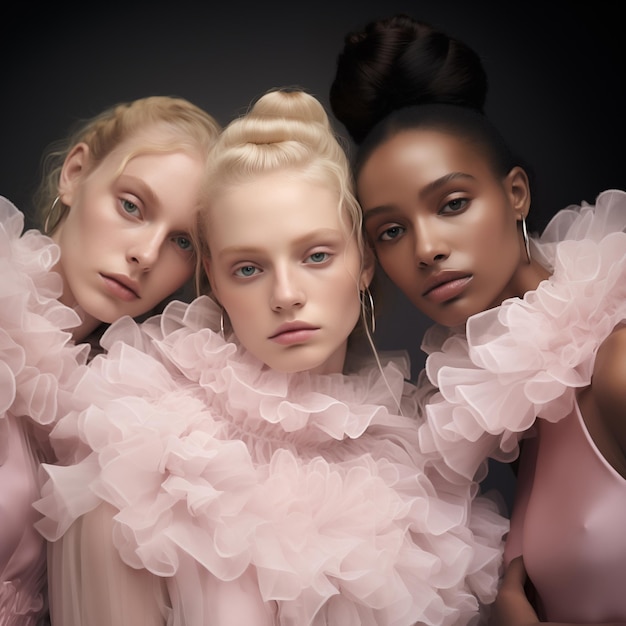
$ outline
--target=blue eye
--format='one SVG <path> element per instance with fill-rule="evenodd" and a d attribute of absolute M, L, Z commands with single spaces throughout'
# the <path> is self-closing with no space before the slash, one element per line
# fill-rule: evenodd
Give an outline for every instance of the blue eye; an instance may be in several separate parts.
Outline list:
<path fill-rule="evenodd" d="M 235 271 L 235 275 L 243 277 L 250 277 L 254 275 L 257 271 L 257 270 L 258 269 L 251 265 L 246 265 L 248 266 L 243 266 L 239 268 Z"/>
<path fill-rule="evenodd" d="M 132 202 L 126 199 L 121 199 L 121 203 L 124 210 L 127 214 L 135 215 L 140 213 L 139 207 Z"/>
<path fill-rule="evenodd" d="M 174 238 L 176 244 L 180 249 L 184 251 L 188 251 L 192 249 L 193 245 L 191 241 L 187 236 L 183 235 L 179 235 Z"/>
<path fill-rule="evenodd" d="M 330 255 L 328 253 L 324 252 L 316 252 L 312 254 L 307 258 L 313 263 L 316 264 L 322 263 L 328 259 Z"/>
<path fill-rule="evenodd" d="M 405 228 L 398 225 L 393 226 L 386 229 L 380 234 L 379 239 L 381 241 L 390 241 L 397 238 L 405 232 Z"/>

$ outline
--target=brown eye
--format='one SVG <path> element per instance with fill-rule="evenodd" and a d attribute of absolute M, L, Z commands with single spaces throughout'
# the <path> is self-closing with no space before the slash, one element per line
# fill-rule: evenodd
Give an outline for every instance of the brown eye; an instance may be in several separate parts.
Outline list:
<path fill-rule="evenodd" d="M 470 200 L 463 198 L 457 198 L 452 200 L 451 200 L 442 208 L 441 213 L 456 213 L 460 212 L 465 209 Z"/>
<path fill-rule="evenodd" d="M 390 241 L 395 239 L 402 235 L 405 231 L 404 227 L 398 225 L 394 225 L 384 230 L 379 236 L 379 241 Z"/>

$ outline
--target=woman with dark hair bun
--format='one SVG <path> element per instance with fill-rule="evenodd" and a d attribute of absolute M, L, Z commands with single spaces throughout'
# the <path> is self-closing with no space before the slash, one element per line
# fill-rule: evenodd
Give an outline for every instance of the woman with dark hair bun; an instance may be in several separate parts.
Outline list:
<path fill-rule="evenodd" d="M 419 445 L 431 458 L 431 468 L 454 483 L 483 480 L 489 458 L 507 462 L 520 458 L 517 492 L 505 554 L 507 567 L 491 618 L 491 624 L 573 623 L 602 624 L 626 623 L 626 558 L 626 452 L 626 367 L 626 193 L 618 189 L 601 192 L 593 205 L 570 206 L 555 215 L 541 235 L 529 235 L 526 223 L 532 203 L 528 173 L 483 112 L 488 83 L 478 55 L 465 44 L 409 16 L 400 15 L 370 23 L 362 32 L 347 35 L 330 93 L 331 108 L 358 145 L 354 174 L 365 227 L 382 269 L 418 309 L 435 321 L 421 345 L 429 356 L 420 383 L 426 398 Z"/>
<path fill-rule="evenodd" d="M 359 145 L 375 124 L 396 110 L 404 107 L 435 102 L 468 106 L 482 112 L 487 89 L 487 78 L 477 53 L 462 42 L 432 28 L 429 24 L 415 20 L 406 15 L 400 14 L 384 20 L 369 23 L 363 31 L 346 35 L 344 50 L 338 57 L 336 75 L 331 87 L 330 97 L 333 113 L 343 123 L 355 142 Z"/>

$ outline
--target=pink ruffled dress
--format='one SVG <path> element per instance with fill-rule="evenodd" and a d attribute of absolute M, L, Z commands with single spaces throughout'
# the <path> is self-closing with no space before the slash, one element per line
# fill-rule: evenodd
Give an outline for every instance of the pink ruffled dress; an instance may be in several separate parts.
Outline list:
<path fill-rule="evenodd" d="M 38 467 L 43 460 L 52 461 L 51 450 L 47 442 L 47 435 L 56 416 L 58 403 L 66 383 L 79 362 L 85 362 L 86 350 L 72 346 L 70 333 L 63 331 L 80 323 L 78 315 L 58 302 L 62 289 L 61 277 L 51 271 L 59 257 L 59 249 L 50 239 L 33 230 L 22 234 L 25 219 L 12 203 L 0 196 L 0 625 L 5 626 L 33 626 L 42 622 L 47 611 L 45 542 L 33 526 L 39 516 L 31 504 L 39 497 Z"/>
<path fill-rule="evenodd" d="M 420 431 L 420 442 L 441 474 L 460 484 L 463 480 L 482 478 L 488 456 L 507 462 L 517 457 L 521 438 L 526 437 L 510 534 L 507 545 L 507 559 L 523 553 L 527 571 L 541 598 L 546 620 L 561 622 L 626 621 L 626 532 L 626 481 L 602 456 L 590 436 L 578 409 L 576 392 L 590 384 L 597 350 L 614 328 L 626 320 L 626 192 L 613 190 L 600 193 L 595 205 L 570 206 L 553 218 L 540 238 L 531 240 L 532 256 L 554 273 L 535 290 L 467 320 L 467 330 L 433 328 L 425 338 L 423 347 L 429 354 L 425 368 L 432 387 L 426 392 L 426 420 Z"/>
<path fill-rule="evenodd" d="M 110 352 L 94 359 L 77 386 L 74 400 L 82 404 L 60 421 L 53 434 L 57 449 L 68 465 L 47 467 L 49 478 L 37 507 L 46 515 L 38 527 L 53 542 L 52 577 L 64 582 L 51 590 L 52 618 L 65 626 L 83 623 L 128 625 L 264 624 L 334 626 L 464 625 L 480 621 L 480 602 L 488 604 L 495 596 L 502 553 L 502 538 L 509 526 L 489 501 L 471 500 L 468 487 L 432 483 L 424 471 L 424 459 L 419 450 L 416 405 L 405 359 L 387 361 L 381 372 L 376 365 L 364 364 L 352 374 L 290 375 L 273 372 L 240 347 L 216 334 L 219 312 L 210 298 L 202 297 L 189 305 L 172 302 L 161 315 L 139 326 L 126 318 L 113 325 L 102 340 Z"/>

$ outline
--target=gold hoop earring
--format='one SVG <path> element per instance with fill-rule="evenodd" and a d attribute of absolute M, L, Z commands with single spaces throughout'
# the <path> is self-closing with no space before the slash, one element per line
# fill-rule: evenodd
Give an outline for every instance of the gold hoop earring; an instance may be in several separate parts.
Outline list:
<path fill-rule="evenodd" d="M 54 212 L 60 200 L 60 196 L 57 195 L 54 200 L 52 204 L 44 222 L 44 234 L 49 235 L 50 233 L 50 219 Z M 60 216 L 54 220 L 54 228 L 57 225 L 60 218 Z"/>
<path fill-rule="evenodd" d="M 366 310 L 369 306 L 370 323 L 371 329 L 371 334 L 374 334 L 376 329 L 375 312 L 374 303 L 372 295 L 368 286 L 362 291 L 360 293 L 360 297 L 363 317 L 366 322 Z M 365 296 L 367 296 L 368 302 L 365 301 Z"/>
<path fill-rule="evenodd" d="M 525 216 L 522 216 L 522 232 L 525 248 L 526 253 L 528 261 L 528 264 L 531 264 L 531 260 L 530 243 L 526 223 Z"/>

